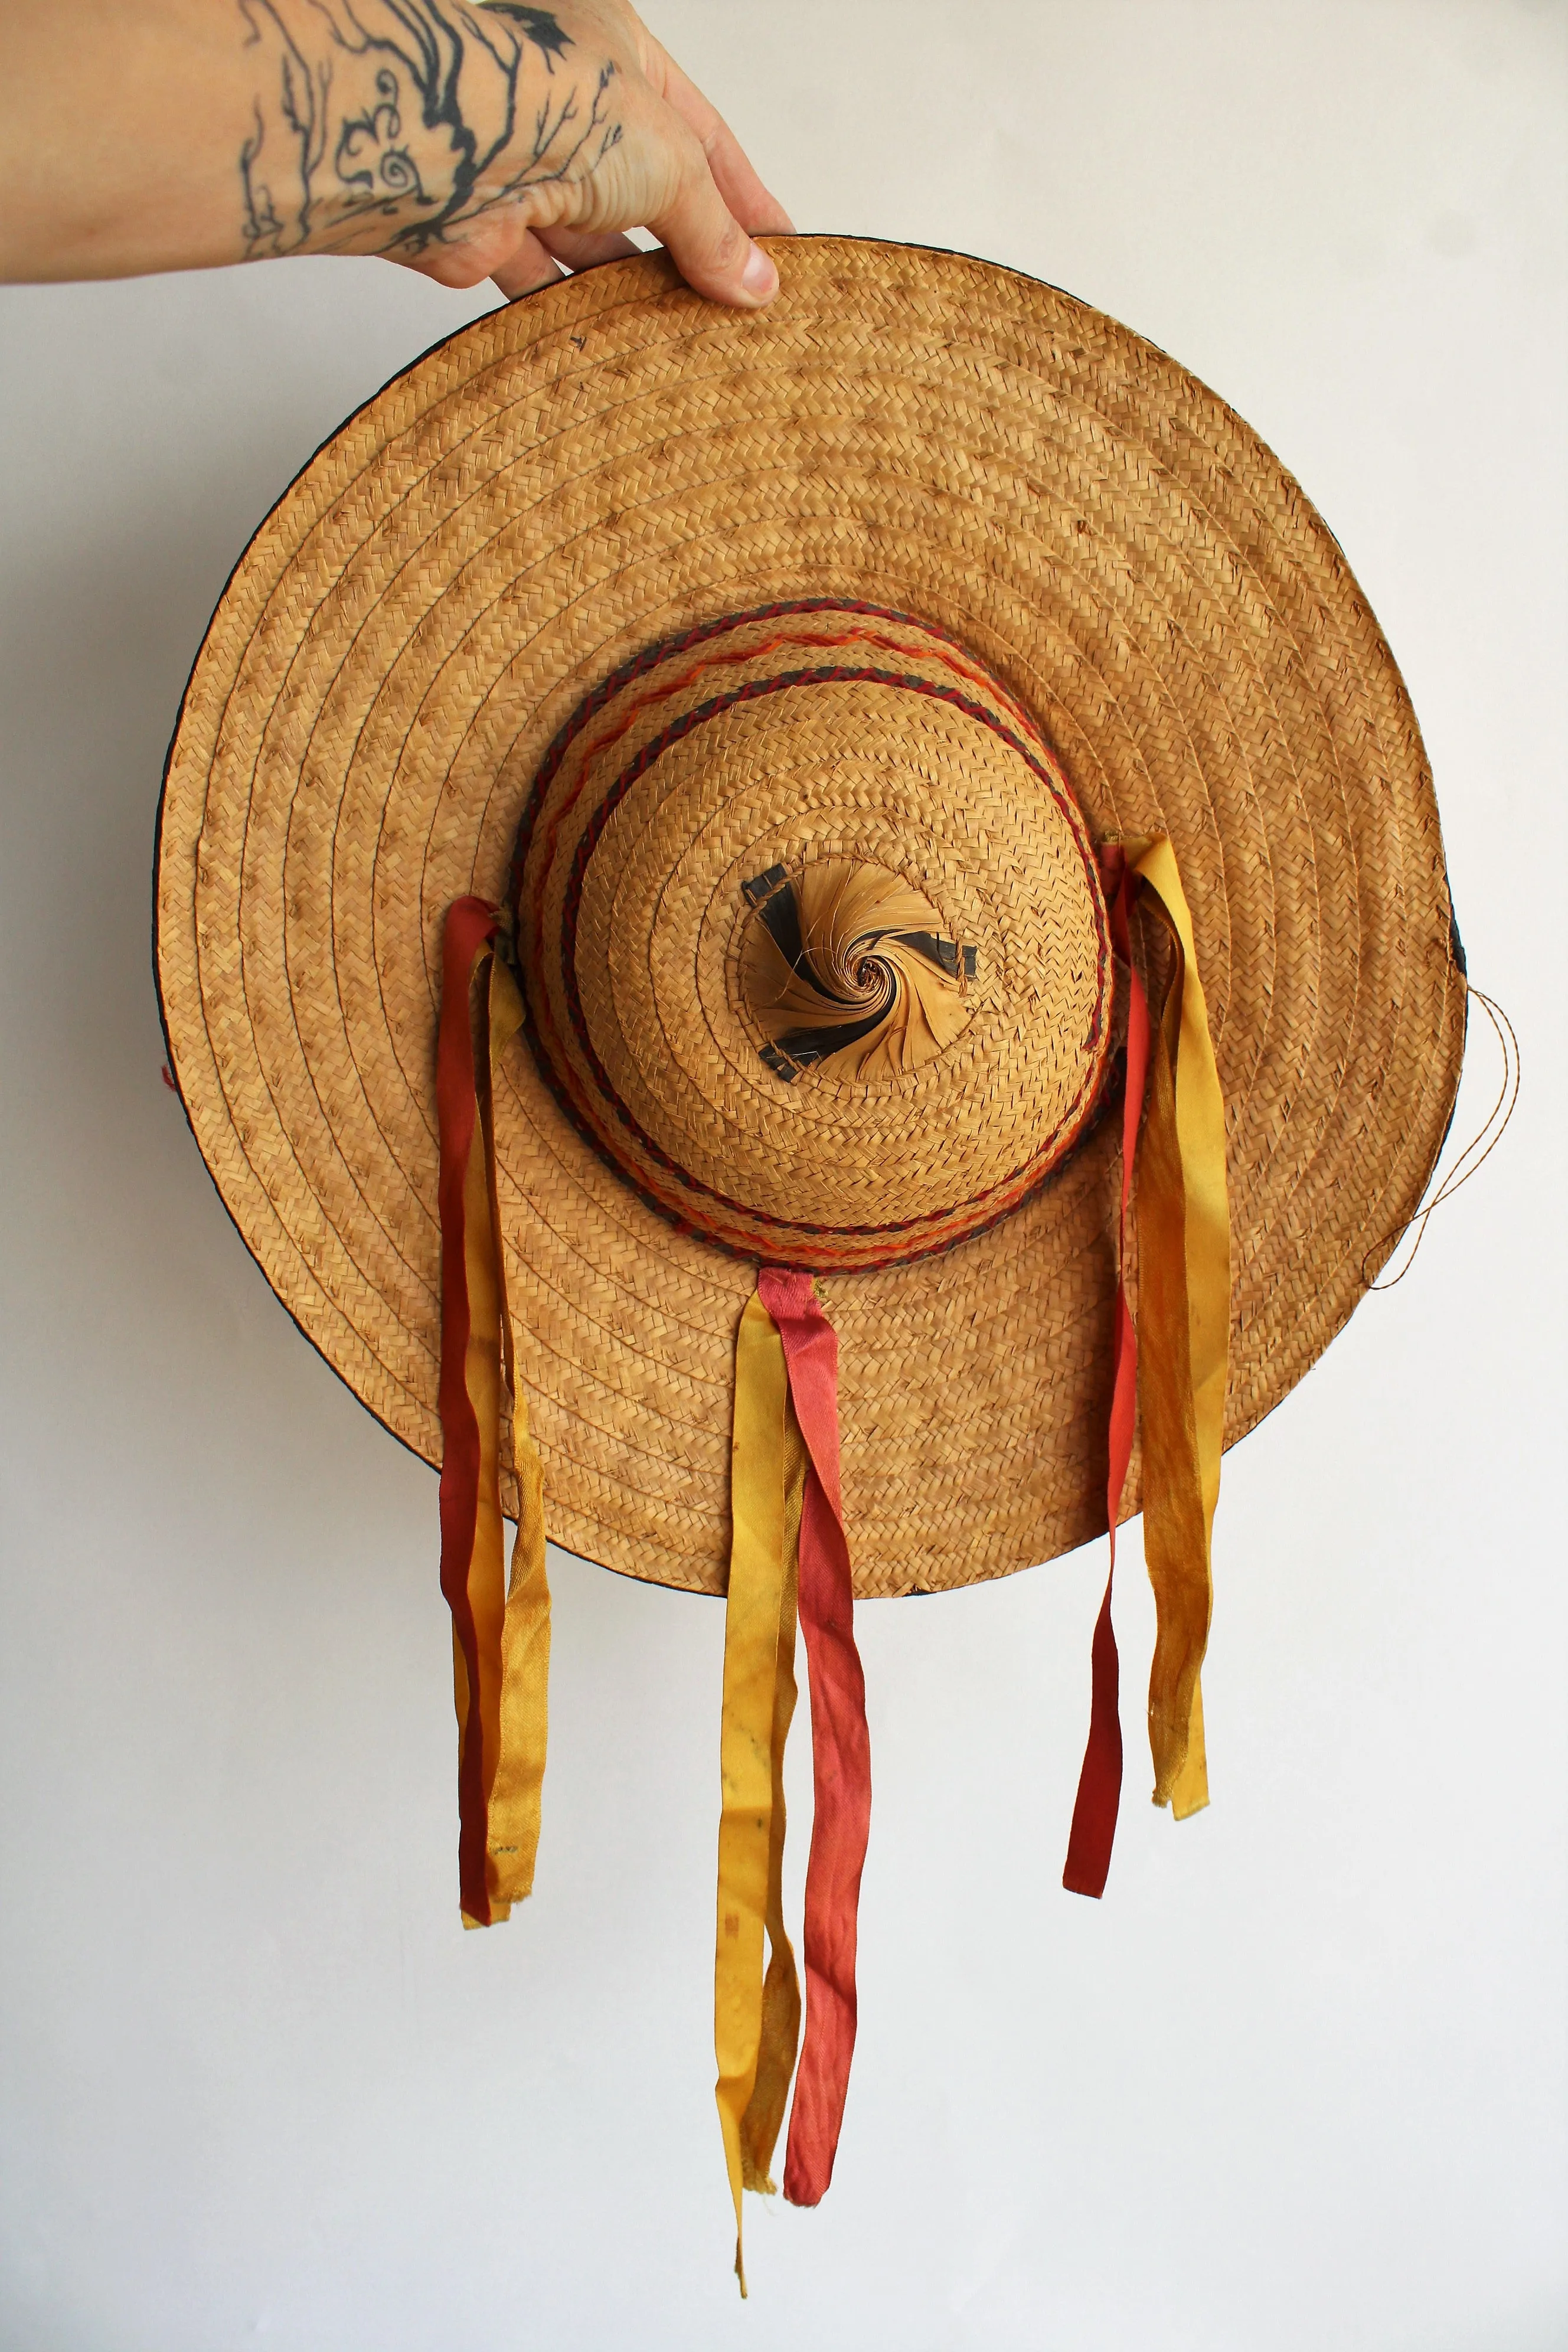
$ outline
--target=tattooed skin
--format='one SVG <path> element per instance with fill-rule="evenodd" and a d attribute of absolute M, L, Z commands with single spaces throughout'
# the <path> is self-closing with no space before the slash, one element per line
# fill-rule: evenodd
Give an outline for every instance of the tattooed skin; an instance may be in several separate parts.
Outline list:
<path fill-rule="evenodd" d="M 459 0 L 237 0 L 258 68 L 253 125 L 239 157 L 247 258 L 310 250 L 417 255 L 456 227 L 533 186 L 590 175 L 622 136 L 613 102 L 614 60 L 577 77 L 569 54 L 574 46 L 549 10 L 502 0 L 479 7 Z"/>

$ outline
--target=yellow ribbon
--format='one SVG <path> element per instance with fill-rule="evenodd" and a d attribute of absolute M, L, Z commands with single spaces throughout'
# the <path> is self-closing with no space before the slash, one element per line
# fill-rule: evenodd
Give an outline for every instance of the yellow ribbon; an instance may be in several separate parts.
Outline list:
<path fill-rule="evenodd" d="M 721 1785 L 715 1975 L 716 2093 L 737 2227 L 735 2268 L 742 2296 L 746 2292 L 742 2240 L 742 2189 L 773 2191 L 769 2168 L 782 2121 L 798 2041 L 801 2002 L 794 1956 L 783 1925 L 782 1867 L 784 1826 L 782 1759 L 797 1695 L 794 1673 L 799 1522 L 805 1468 L 805 1447 L 789 1398 L 784 1356 L 778 1331 L 754 1294 L 742 1316 L 736 1345 L 731 1482 L 732 1538 L 726 1614 L 721 1753 Z M 763 1958 L 764 1929 L 772 1951 L 764 1980 Z"/>
<path fill-rule="evenodd" d="M 1168 838 L 1126 845 L 1144 897 L 1169 933 L 1175 951 L 1176 971 L 1151 1039 L 1150 1093 L 1138 1167 L 1140 1394 L 1144 1482 L 1145 1556 L 1157 1606 L 1157 1635 L 1150 1687 L 1149 1724 L 1155 1774 L 1154 1801 L 1183 1819 L 1209 1801 L 1200 1680 L 1212 1607 L 1212 1528 L 1220 1480 L 1230 1318 L 1229 1237 L 1224 1105 L 1196 959 L 1191 917 Z"/>
<path fill-rule="evenodd" d="M 507 963 L 496 953 L 481 976 L 484 1045 L 476 1057 L 477 1118 L 465 1176 L 465 1256 L 469 1307 L 469 1338 L 465 1373 L 479 1431 L 480 1469 L 473 1561 L 468 1580 L 481 1667 L 481 1731 L 488 1763 L 486 1875 L 491 1924 L 508 1918 L 511 1905 L 531 1892 L 539 1836 L 547 1738 L 551 1608 L 546 1566 L 542 1466 L 519 1388 L 505 1281 L 496 1179 L 491 1075 L 525 1018 L 521 995 Z M 503 1528 L 500 1480 L 503 1403 L 510 1415 L 520 1509 L 509 1581 L 502 1602 Z M 466 1732 L 470 1696 L 461 1651 L 455 1646 L 456 1694 L 460 1731 Z M 486 1925 L 464 1914 L 464 1926 Z"/>

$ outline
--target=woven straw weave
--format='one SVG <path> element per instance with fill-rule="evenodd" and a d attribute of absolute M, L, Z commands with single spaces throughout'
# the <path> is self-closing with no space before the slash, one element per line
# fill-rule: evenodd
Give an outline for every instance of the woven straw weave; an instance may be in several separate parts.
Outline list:
<path fill-rule="evenodd" d="M 342 428 L 264 523 L 226 590 L 195 668 L 171 754 L 160 829 L 157 954 L 173 1070 L 220 1193 L 280 1299 L 374 1414 L 435 1461 L 438 1279 L 434 1055 L 442 918 L 458 895 L 504 896 L 520 824 L 550 746 L 583 699 L 649 646 L 732 615 L 816 599 L 885 607 L 952 641 L 1055 751 L 1091 836 L 1169 832 L 1191 901 L 1227 1109 L 1234 1307 L 1227 1441 L 1276 1404 L 1344 1322 L 1426 1182 L 1453 1107 L 1465 1024 L 1436 811 L 1415 722 L 1394 662 L 1331 536 L 1277 460 L 1223 404 L 1149 344 L 1063 294 L 976 261 L 871 242 L 779 240 L 780 298 L 748 318 L 705 306 L 657 256 L 593 272 L 479 321 L 426 356 Z M 741 711 L 716 762 L 668 771 L 686 797 L 593 856 L 577 966 L 587 1021 L 651 1116 L 719 1171 L 730 1133 L 748 1141 L 752 1201 L 951 1202 L 955 1162 L 995 1168 L 1103 1049 L 1082 1021 L 1048 1070 L 1026 886 L 1051 859 L 1026 778 L 985 761 L 960 711 L 931 702 L 917 726 L 847 687 L 818 745 L 793 744 Z M 1102 1529 L 1118 1122 L 1101 1118 L 1013 1214 L 944 1254 L 818 1279 L 840 1340 L 845 1504 L 863 1594 L 951 1586 L 1043 1560 Z M 521 1358 L 556 1539 L 619 1570 L 717 1591 L 726 1556 L 733 1329 L 755 1265 L 671 1224 L 563 1112 L 535 1056 L 519 1045 L 497 1084 L 500 1189 Z M 974 1016 L 939 1057 L 859 1093 L 793 1168 L 783 1144 L 821 1128 L 834 1076 L 774 1076 L 741 989 L 744 880 L 776 856 L 868 857 L 925 891 L 958 940 L 976 946 Z M 755 778 L 768 821 L 703 831 L 701 794 L 732 804 Z M 1047 932 L 1095 916 L 1054 885 L 1039 898 Z"/>

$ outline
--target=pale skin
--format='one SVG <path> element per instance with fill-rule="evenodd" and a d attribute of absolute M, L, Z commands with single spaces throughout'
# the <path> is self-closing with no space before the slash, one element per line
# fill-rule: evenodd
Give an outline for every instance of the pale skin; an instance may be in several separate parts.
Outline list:
<path fill-rule="evenodd" d="M 509 0 L 0 0 L 0 280 L 104 278 L 291 255 L 380 255 L 455 288 L 491 278 L 509 298 L 633 250 L 626 228 L 651 229 L 695 290 L 734 308 L 759 309 L 777 291 L 777 270 L 752 236 L 791 227 L 722 119 L 622 0 L 566 0 L 549 9 Z"/>

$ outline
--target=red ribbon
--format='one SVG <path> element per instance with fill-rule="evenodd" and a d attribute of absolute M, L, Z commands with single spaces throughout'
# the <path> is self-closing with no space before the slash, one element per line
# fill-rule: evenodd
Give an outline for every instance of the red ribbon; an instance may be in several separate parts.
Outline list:
<path fill-rule="evenodd" d="M 1107 1880 L 1119 1810 L 1123 1759 L 1119 1711 L 1119 1662 L 1111 1615 L 1117 1521 L 1131 1456 L 1135 1424 L 1137 1341 L 1125 1286 L 1127 1219 L 1150 1053 L 1150 1019 L 1145 992 L 1131 955 L 1129 920 L 1136 881 L 1123 852 L 1114 846 L 1100 853 L 1114 946 L 1128 969 L 1130 986 L 1123 1122 L 1122 1172 L 1118 1238 L 1119 1267 L 1113 1388 L 1109 1433 L 1108 1516 L 1110 1557 L 1109 1575 L 1093 1636 L 1091 1720 L 1075 1805 L 1063 1880 L 1067 1891 L 1099 1898 Z"/>
<path fill-rule="evenodd" d="M 853 1591 L 840 1496 L 837 1336 L 818 1304 L 809 1275 L 763 1267 L 758 1280 L 759 1296 L 781 1334 L 791 1396 L 808 1455 L 799 1540 L 799 1614 L 806 1649 L 811 1700 L 815 1809 L 805 1901 L 805 2029 L 791 2116 L 784 2186 L 785 2199 L 797 2205 L 816 2205 L 829 2186 L 842 2121 L 857 2027 L 856 1961 L 858 1895 L 869 1829 L 870 1774 L 864 1678 L 853 1634 Z"/>
<path fill-rule="evenodd" d="M 479 898 L 455 901 L 446 919 L 443 944 L 443 986 L 437 1066 L 442 1285 L 442 1336 L 438 1399 L 444 1448 L 439 1490 L 442 1591 L 451 1610 L 457 1644 L 467 1675 L 468 1706 L 461 1726 L 458 1771 L 460 1900 L 464 1913 L 480 1924 L 489 1923 L 487 1788 L 480 1700 L 481 1682 L 479 1642 L 468 1584 L 478 1520 L 480 1455 L 479 1428 L 465 1377 L 470 1322 L 466 1257 L 465 1185 L 478 1109 L 470 1018 L 470 988 L 474 963 L 499 929 L 497 909 Z"/>

